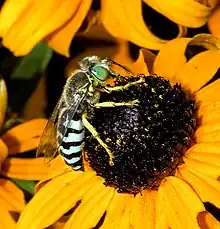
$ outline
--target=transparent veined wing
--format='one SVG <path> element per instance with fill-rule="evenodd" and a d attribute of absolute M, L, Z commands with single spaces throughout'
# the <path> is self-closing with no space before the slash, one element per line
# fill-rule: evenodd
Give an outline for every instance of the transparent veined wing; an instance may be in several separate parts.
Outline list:
<path fill-rule="evenodd" d="M 65 106 L 65 102 L 62 94 L 61 97 L 53 111 L 53 112 L 47 123 L 47 124 L 41 136 L 40 143 L 37 150 L 36 154 L 37 158 L 40 154 L 42 154 L 46 157 L 54 158 L 57 152 L 57 148 L 59 147 L 57 143 L 57 136 L 56 138 L 57 133 L 56 128 L 57 128 L 57 124 L 59 113 Z"/>

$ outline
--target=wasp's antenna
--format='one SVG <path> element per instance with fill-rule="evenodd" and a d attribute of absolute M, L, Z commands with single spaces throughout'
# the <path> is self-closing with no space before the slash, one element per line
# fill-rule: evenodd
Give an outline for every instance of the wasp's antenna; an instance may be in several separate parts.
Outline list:
<path fill-rule="evenodd" d="M 120 67 L 130 74 L 131 75 L 132 75 L 133 77 L 134 73 L 126 67 L 113 60 L 112 60 L 109 58 L 105 58 L 104 61 L 110 63 L 110 64 L 114 64 Z M 117 74 L 113 71 L 112 72 L 109 68 L 110 73 L 115 76 L 117 77 L 119 75 Z"/>
<path fill-rule="evenodd" d="M 126 71 L 132 75 L 134 75 L 134 74 L 131 70 L 124 66 L 115 61 L 111 60 L 112 63 L 122 68 Z"/>

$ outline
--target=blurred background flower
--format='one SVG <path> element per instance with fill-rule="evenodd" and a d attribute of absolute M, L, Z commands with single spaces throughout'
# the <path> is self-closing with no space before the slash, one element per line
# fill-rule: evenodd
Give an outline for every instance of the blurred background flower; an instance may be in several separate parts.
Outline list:
<path fill-rule="evenodd" d="M 119 1 L 115 0 L 111 1 L 101 0 L 98 4 L 98 1 L 86 0 L 78 0 L 73 3 L 69 0 L 65 1 L 55 1 L 49 0 L 46 2 L 25 0 L 18 3 L 8 0 L 3 5 L 0 15 L 0 35 L 3 39 L 2 41 L 3 45 L 11 50 L 16 56 L 25 55 L 39 42 L 43 40 L 56 51 L 64 55 L 69 56 L 69 49 L 72 39 L 80 30 L 84 32 L 88 31 L 92 24 L 102 24 L 110 34 L 116 37 L 128 40 L 142 47 L 157 50 L 170 39 L 187 35 L 187 27 L 192 28 L 196 28 L 204 26 L 210 18 L 209 24 L 210 30 L 213 34 L 218 35 L 218 31 L 215 25 L 219 18 L 218 9 L 219 0 L 208 1 L 186 0 L 176 1 L 162 0 L 158 1 L 150 0 L 131 0 L 127 1 L 121 0 Z M 166 27 L 169 31 L 169 36 L 161 36 L 164 24 L 164 22 L 172 27 Z M 82 29 L 83 22 L 86 22 Z M 154 11 L 159 13 L 155 15 Z M 216 9 L 212 17 L 215 7 Z"/>
<path fill-rule="evenodd" d="M 5 82 L 2 77 L 0 80 L 0 129 L 1 133 L 0 142 L 0 204 L 1 219 L 0 226 L 2 228 L 15 228 L 15 221 L 18 217 L 20 213 L 24 208 L 26 204 L 25 195 L 25 191 L 33 194 L 33 177 L 30 177 L 32 181 L 28 184 L 23 181 L 13 179 L 11 178 L 16 178 L 20 179 L 25 180 L 29 178 L 33 172 L 30 171 L 29 161 L 33 159 L 27 159 L 22 158 L 18 159 L 15 155 L 21 155 L 25 152 L 30 151 L 36 148 L 39 142 L 40 135 L 42 131 L 45 126 L 46 120 L 42 119 L 38 119 L 28 122 L 24 124 L 17 125 L 11 129 L 11 125 L 17 124 L 11 119 L 5 122 L 5 118 L 7 109 L 7 99 L 8 99 L 6 86 Z M 15 165 L 14 160 L 21 160 L 20 167 Z M 14 174 L 9 171 L 16 171 Z M 40 177 L 35 177 L 38 181 Z M 43 166 L 43 163 L 40 164 Z"/>

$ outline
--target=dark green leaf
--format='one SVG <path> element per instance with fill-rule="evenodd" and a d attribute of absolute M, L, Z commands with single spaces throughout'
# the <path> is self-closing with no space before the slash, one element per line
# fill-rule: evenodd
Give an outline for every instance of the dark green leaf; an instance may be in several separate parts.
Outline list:
<path fill-rule="evenodd" d="M 49 62 L 52 56 L 52 50 L 47 46 L 43 43 L 41 42 L 37 44 L 33 49 L 27 56 L 23 57 L 19 64 L 15 70 L 12 74 L 11 78 L 14 79 L 31 79 L 34 75 L 38 74 L 43 73 Z"/>
<path fill-rule="evenodd" d="M 7 83 L 9 97 L 8 98 L 10 111 L 15 112 L 21 112 L 26 102 L 36 88 L 52 56 L 52 49 L 51 49 L 43 43 L 38 43 L 34 48 L 28 55 L 21 58 L 18 64 L 14 69 Z"/>
<path fill-rule="evenodd" d="M 33 195 L 35 191 L 35 187 L 36 183 L 33 181 L 21 180 L 15 179 L 11 179 L 15 184 L 23 190 L 24 190 Z"/>

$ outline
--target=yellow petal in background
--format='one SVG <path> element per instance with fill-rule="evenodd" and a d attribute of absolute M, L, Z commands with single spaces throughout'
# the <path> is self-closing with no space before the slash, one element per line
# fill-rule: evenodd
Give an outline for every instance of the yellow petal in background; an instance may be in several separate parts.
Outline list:
<path fill-rule="evenodd" d="M 16 223 L 13 219 L 9 212 L 1 205 L 0 206 L 0 228 L 3 229 L 15 229 L 16 227 Z"/>
<path fill-rule="evenodd" d="M 168 225 L 172 228 L 179 228 L 185 229 L 187 228 L 200 229 L 200 228 L 197 222 L 197 218 L 199 213 L 205 210 L 203 205 L 201 201 L 194 191 L 190 187 L 187 183 L 176 177 L 166 177 L 159 187 L 158 194 L 157 207 L 159 208 L 159 212 L 164 212 Z"/>
<path fill-rule="evenodd" d="M 220 22 L 219 24 L 220 18 L 220 6 L 216 7 L 216 8 L 210 17 L 208 23 L 208 27 L 211 33 L 215 36 L 220 39 Z"/>
<path fill-rule="evenodd" d="M 72 169 L 70 168 L 72 167 L 67 166 L 61 158 L 61 156 L 58 156 L 48 164 L 45 163 L 45 159 L 43 157 L 39 158 L 14 158 L 14 157 L 6 159 L 3 164 L 1 174 L 7 177 L 23 180 L 40 180 L 41 184 L 40 186 L 42 186 L 42 184 L 55 177 Z"/>
<path fill-rule="evenodd" d="M 77 202 L 81 200 L 85 192 L 89 191 L 90 187 L 96 184 L 97 180 L 94 173 L 87 173 L 71 171 L 57 177 L 53 179 L 40 189 L 37 193 L 28 204 L 24 211 L 22 213 L 19 220 L 17 225 L 17 229 L 23 229 L 28 228 L 35 229 L 39 229 L 47 227 L 51 225 L 67 212 L 74 207 Z"/>
<path fill-rule="evenodd" d="M 0 128 L 1 128 L 4 121 L 6 111 L 7 107 L 7 98 L 8 100 L 7 90 L 5 82 L 3 78 L 0 78 Z"/>
<path fill-rule="evenodd" d="M 9 151 L 9 154 L 13 154 L 20 153 L 30 150 L 35 149 L 39 144 L 40 138 L 44 129 L 46 125 L 47 121 L 46 119 L 35 119 L 30 121 L 29 121 L 19 125 L 11 129 L 5 133 L 2 137 L 3 141 L 5 142 L 8 147 Z"/>
<path fill-rule="evenodd" d="M 220 47 L 220 42 L 210 34 L 200 34 L 190 38 L 184 38 L 174 39 L 163 46 L 157 56 L 155 60 L 153 68 L 153 72 L 164 77 L 169 80 L 174 84 L 180 80 L 185 81 L 193 80 L 192 74 L 202 73 L 197 70 L 203 70 L 202 67 L 207 66 L 201 63 L 205 60 L 204 55 L 208 55 L 200 53 L 199 57 L 195 56 L 192 61 L 190 60 L 191 63 L 186 64 L 187 60 L 185 54 L 186 50 L 192 46 L 201 46 L 211 51 L 218 50 Z M 219 64 L 218 59 L 214 59 L 219 55 L 219 51 L 212 54 L 207 54 L 214 60 L 213 63 L 208 62 L 209 64 L 205 71 L 205 75 L 207 79 L 210 76 L 207 74 L 213 74 L 216 72 L 215 70 Z M 199 65 L 199 69 L 197 69 L 197 65 Z"/>
<path fill-rule="evenodd" d="M 76 1 L 72 5 L 72 1 L 68 0 L 62 1 L 50 1 L 52 0 L 45 1 L 41 0 L 39 1 L 27 1 L 25 10 L 22 8 L 19 12 L 20 17 L 14 19 L 14 23 L 11 23 L 10 26 L 5 26 L 4 29 L 5 32 L 3 38 L 3 44 L 17 55 L 25 55 L 30 52 L 33 47 L 46 36 L 63 26 L 71 20 L 76 14 L 80 4 L 81 0 Z M 15 8 L 13 4 L 5 4 L 9 6 L 3 8 L 3 17 L 1 21 L 3 25 L 8 22 L 6 18 L 10 17 L 10 13 L 13 13 L 14 8 Z"/>
<path fill-rule="evenodd" d="M 4 37 L 6 33 L 10 28 L 12 25 L 16 23 L 16 21 L 22 18 L 23 14 L 25 14 L 29 8 L 30 8 L 33 3 L 33 1 L 29 0 L 19 0 L 19 3 L 18 1 L 6 0 L 0 12 L 0 36 L 3 37 Z"/>
<path fill-rule="evenodd" d="M 203 25 L 207 22 L 208 18 L 212 12 L 213 9 L 217 3 L 217 1 L 215 2 L 208 2 L 211 3 L 207 5 L 199 3 L 199 1 L 193 0 L 177 0 L 179 1 L 171 0 L 144 0 L 144 2 L 160 13 L 176 23 L 179 24 L 189 27 L 195 28 L 199 27 Z"/>
<path fill-rule="evenodd" d="M 178 74 L 174 78 L 181 84 L 184 89 L 193 93 L 197 91 L 209 81 L 215 74 L 218 70 L 220 66 L 220 51 L 207 51 L 200 53 L 195 56 L 179 70 Z"/>
<path fill-rule="evenodd" d="M 2 165 L 2 169 L 1 174 L 5 176 L 17 179 L 24 180 L 39 180 L 46 179 L 50 173 L 50 166 L 45 164 L 44 158 L 34 158 L 29 159 L 25 158 L 7 158 Z"/>
<path fill-rule="evenodd" d="M 53 33 L 59 29 L 66 25 L 77 12 L 80 4 L 81 0 L 76 0 L 72 5 L 72 1 L 68 0 L 64 1 L 52 1 L 50 0 L 46 2 L 47 4 L 38 2 L 38 6 L 39 10 L 34 10 L 35 20 L 31 20 L 30 26 L 34 26 L 30 30 L 26 25 L 22 31 L 26 32 L 26 34 L 31 34 L 31 37 L 21 45 L 19 46 L 18 42 L 16 42 L 17 50 L 16 48 L 15 55 L 23 55 L 27 53 L 35 44 L 43 39 L 51 33 Z M 23 38 L 26 35 L 24 34 Z M 42 4 L 44 7 L 41 6 Z M 43 13 L 41 11 L 42 9 Z M 41 16 L 44 15 L 44 17 Z"/>
<path fill-rule="evenodd" d="M 25 205 L 25 200 L 23 192 L 12 182 L 9 180 L 5 180 L 7 179 L 0 178 L 0 205 L 2 206 L 9 211 L 17 212 L 21 212 L 24 209 Z"/>
<path fill-rule="evenodd" d="M 175 39 L 169 42 L 163 46 L 156 57 L 153 67 L 153 73 L 160 75 L 171 81 L 172 85 L 176 83 L 175 76 L 180 69 L 184 66 L 187 60 L 184 54 L 188 44 L 189 43 L 191 39 L 189 38 L 182 38 L 178 39 Z"/>
<path fill-rule="evenodd" d="M 201 46 L 208 50 L 219 50 L 220 48 L 220 40 L 214 36 L 210 34 L 203 33 L 195 35 L 189 43 L 188 45 L 194 45 Z"/>
<path fill-rule="evenodd" d="M 4 160 L 5 160 L 8 155 L 8 149 L 6 145 L 2 140 L 1 138 L 0 141 L 0 167 L 1 169 L 1 165 Z"/>
<path fill-rule="evenodd" d="M 78 30 L 82 24 L 91 6 L 92 2 L 92 0 L 79 0 L 81 1 L 77 9 L 76 13 L 72 14 L 72 15 L 71 19 L 60 28 L 46 38 L 46 40 L 47 44 L 57 52 L 63 55 L 68 56 L 69 56 L 69 47 L 71 43 L 73 37 Z M 74 3 L 70 0 L 69 1 L 72 6 L 76 5 L 76 3 Z M 66 12 L 64 12 L 65 16 Z"/>
<path fill-rule="evenodd" d="M 143 74 L 148 75 L 150 74 L 146 63 L 145 60 L 144 52 L 145 52 L 147 56 L 147 51 L 143 50 L 140 50 L 138 59 L 131 65 L 132 72 L 134 72 L 136 74 Z M 153 57 L 153 54 L 152 55 Z"/>
<path fill-rule="evenodd" d="M 152 34 L 149 29 L 146 25 L 143 19 L 142 12 L 142 5 L 141 1 L 133 0 L 129 1 L 129 5 L 126 0 L 113 0 L 109 1 L 103 0 L 101 2 L 101 20 L 104 26 L 110 34 L 114 36 L 122 39 L 129 40 L 134 43 L 142 47 L 153 49 L 160 49 L 167 41 L 159 38 Z"/>

